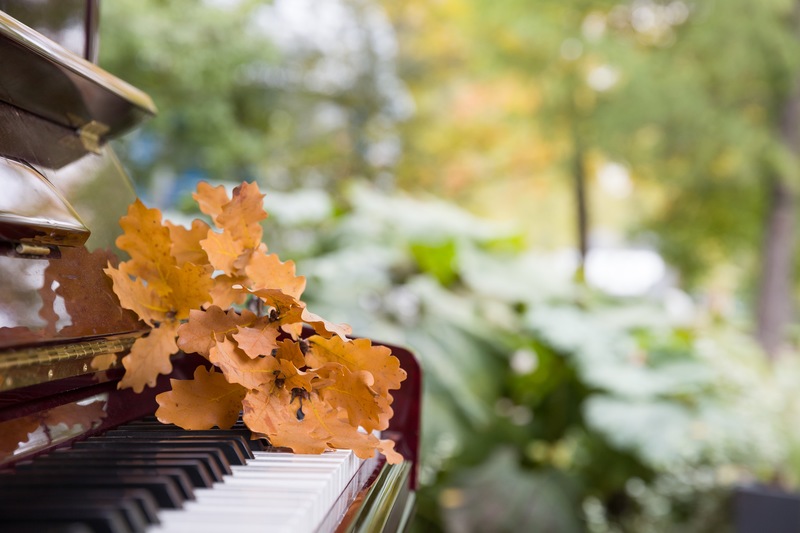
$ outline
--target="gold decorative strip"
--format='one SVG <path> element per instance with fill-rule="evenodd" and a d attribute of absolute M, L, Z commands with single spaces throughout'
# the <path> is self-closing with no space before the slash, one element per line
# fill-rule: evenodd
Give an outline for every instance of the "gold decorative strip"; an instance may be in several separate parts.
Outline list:
<path fill-rule="evenodd" d="M 41 383 L 57 379 L 81 375 L 117 366 L 122 355 L 126 353 L 139 335 L 135 335 L 37 347 L 0 351 L 0 390 L 8 390 Z"/>

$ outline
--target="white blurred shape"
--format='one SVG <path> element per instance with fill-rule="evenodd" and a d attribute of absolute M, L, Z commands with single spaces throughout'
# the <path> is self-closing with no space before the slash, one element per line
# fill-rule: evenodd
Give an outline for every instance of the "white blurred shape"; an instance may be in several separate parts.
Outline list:
<path fill-rule="evenodd" d="M 612 295 L 619 296 L 639 296 L 645 294 L 656 286 L 664 277 L 666 273 L 666 267 L 662 258 L 656 253 L 650 250 L 622 249 L 593 249 L 588 256 L 586 266 L 586 278 L 589 284 Z"/>
<path fill-rule="evenodd" d="M 597 174 L 598 181 L 601 188 L 606 194 L 615 198 L 624 198 L 630 195 L 633 189 L 633 185 L 627 167 L 619 163 L 611 162 L 607 162 L 601 166 Z"/>

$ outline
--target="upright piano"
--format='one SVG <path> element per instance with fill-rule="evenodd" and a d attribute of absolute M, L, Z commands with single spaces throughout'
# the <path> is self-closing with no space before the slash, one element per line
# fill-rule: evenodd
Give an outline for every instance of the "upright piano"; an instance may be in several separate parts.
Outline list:
<path fill-rule="evenodd" d="M 179 354 L 174 361 L 174 372 L 140 394 L 116 388 L 124 370 L 120 361 L 144 327 L 134 314 L 120 307 L 102 268 L 120 258 L 113 242 L 120 232 L 118 220 L 136 194 L 108 143 L 157 113 L 149 96 L 96 66 L 98 0 L 59 0 L 31 2 L 0 0 L 0 531 L 36 531 L 59 532 L 219 531 L 248 527 L 252 531 L 396 531 L 404 529 L 413 511 L 419 440 L 420 370 L 411 352 L 390 346 L 409 376 L 394 396 L 394 418 L 382 437 L 393 439 L 405 461 L 391 466 L 379 456 L 363 461 L 347 450 L 330 451 L 318 456 L 285 453 L 256 438 L 240 423 L 228 430 L 187 431 L 155 421 L 155 395 L 169 388 L 169 378 L 188 379 L 201 360 L 191 354 Z"/>

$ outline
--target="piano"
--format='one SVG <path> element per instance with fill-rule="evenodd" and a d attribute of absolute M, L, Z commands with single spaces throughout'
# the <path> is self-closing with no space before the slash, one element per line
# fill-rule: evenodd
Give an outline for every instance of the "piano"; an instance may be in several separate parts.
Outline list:
<path fill-rule="evenodd" d="M 421 372 L 413 355 L 401 347 L 389 346 L 409 376 L 394 396 L 392 421 L 382 437 L 394 440 L 405 461 L 389 466 L 380 455 L 363 461 L 348 450 L 334 450 L 318 455 L 299 455 L 276 449 L 263 439 L 255 439 L 241 422 L 226 430 L 187 431 L 157 422 L 155 395 L 169 389 L 169 378 L 188 379 L 203 359 L 190 353 L 174 356 L 174 372 L 140 394 L 116 386 L 124 371 L 120 361 L 145 328 L 131 312 L 121 308 L 102 269 L 121 255 L 114 242 L 120 231 L 118 221 L 136 194 L 108 142 L 157 114 L 152 100 L 144 93 L 95 66 L 99 0 L 0 0 L 0 407 L 0 531 L 103 532 L 221 531 L 236 528 L 249 531 L 334 532 L 403 531 L 413 513 L 418 461 Z"/>

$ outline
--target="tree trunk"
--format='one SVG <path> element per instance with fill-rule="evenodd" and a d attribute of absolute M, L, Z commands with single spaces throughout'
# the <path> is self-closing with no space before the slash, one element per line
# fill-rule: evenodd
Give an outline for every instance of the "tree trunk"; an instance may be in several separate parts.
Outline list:
<path fill-rule="evenodd" d="M 588 210 L 586 194 L 586 176 L 583 152 L 579 142 L 576 142 L 573 166 L 573 171 L 577 228 L 577 232 L 579 256 L 579 265 L 582 270 L 584 268 L 589 249 L 588 240 Z"/>
<path fill-rule="evenodd" d="M 758 298 L 757 315 L 757 338 L 769 357 L 774 359 L 783 343 L 786 330 L 792 319 L 792 297 L 793 291 L 792 274 L 794 259 L 795 233 L 794 225 L 796 204 L 795 193 L 785 177 L 778 176 L 770 181 L 762 261 L 761 276 Z M 785 145 L 796 158 L 800 159 L 800 84 L 796 84 L 783 109 L 780 126 L 780 136 Z"/>
<path fill-rule="evenodd" d="M 757 338 L 769 357 L 775 358 L 784 340 L 785 331 L 792 318 L 792 275 L 795 233 L 794 229 L 795 213 L 795 202 L 794 193 L 788 185 L 779 178 L 771 181 L 770 193 L 764 244 L 764 248 L 757 313 Z"/>

